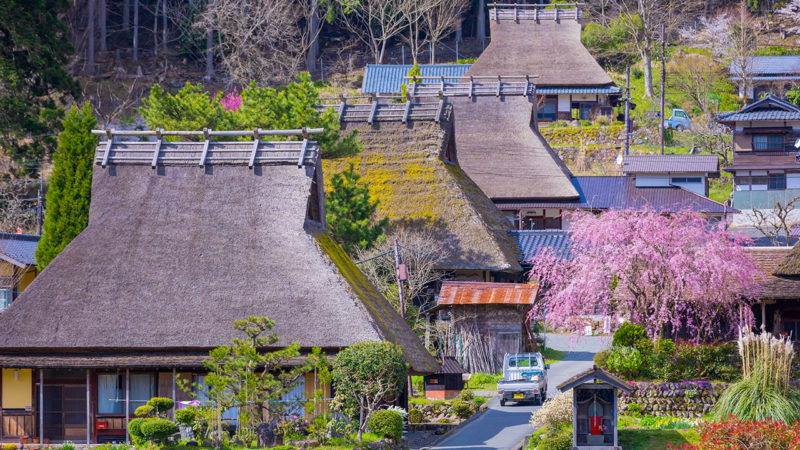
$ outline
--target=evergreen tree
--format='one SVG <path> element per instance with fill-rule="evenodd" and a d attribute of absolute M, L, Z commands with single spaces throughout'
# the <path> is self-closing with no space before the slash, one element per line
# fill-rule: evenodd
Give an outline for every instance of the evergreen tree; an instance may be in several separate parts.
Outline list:
<path fill-rule="evenodd" d="M 67 114 L 63 122 L 63 130 L 58 137 L 58 146 L 53 156 L 54 169 L 49 181 L 49 187 L 46 196 L 46 212 L 42 236 L 36 252 L 36 261 L 40 270 L 45 268 L 72 239 L 78 235 L 88 224 L 92 176 L 92 162 L 98 139 L 90 133 L 96 123 L 91 106 L 86 102 L 80 110 L 74 105 Z"/>
<path fill-rule="evenodd" d="M 70 6 L 68 0 L 4 0 L 0 9 L 0 146 L 17 162 L 26 162 L 27 173 L 36 173 L 38 159 L 50 152 L 55 146 L 55 139 L 49 134 L 58 129 L 64 111 L 59 108 L 64 96 L 79 94 L 78 85 L 62 67 L 73 52 L 73 48 L 67 37 L 67 26 L 60 18 L 65 16 Z"/>
<path fill-rule="evenodd" d="M 368 187 L 359 182 L 360 177 L 354 170 L 353 164 L 350 164 L 349 170 L 333 175 L 331 182 L 332 188 L 326 199 L 326 217 L 328 229 L 332 237 L 338 242 L 350 253 L 355 247 L 370 248 L 383 236 L 383 230 L 389 219 L 385 219 L 373 224 L 373 217 L 379 202 L 371 202 Z"/>

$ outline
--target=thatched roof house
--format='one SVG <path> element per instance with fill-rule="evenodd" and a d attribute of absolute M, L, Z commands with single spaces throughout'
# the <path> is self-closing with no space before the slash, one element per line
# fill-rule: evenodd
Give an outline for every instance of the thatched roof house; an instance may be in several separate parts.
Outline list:
<path fill-rule="evenodd" d="M 409 118 L 403 118 L 404 104 L 383 104 L 377 107 L 371 124 L 368 116 L 356 113 L 360 105 L 349 105 L 342 116 L 342 132 L 357 130 L 362 149 L 358 155 L 322 160 L 326 178 L 353 165 L 363 181 L 369 185 L 371 195 L 380 202 L 377 211 L 378 218 L 389 218 L 389 228 L 427 229 L 443 243 L 445 250 L 437 265 L 442 269 L 463 272 L 521 272 L 516 245 L 506 232 L 511 225 L 456 161 L 461 162 L 462 156 L 453 135 L 453 118 L 451 105 L 437 102 L 409 104 Z"/>
<path fill-rule="evenodd" d="M 233 329 L 233 321 L 255 315 L 275 319 L 279 347 L 297 341 L 305 351 L 318 346 L 331 353 L 358 341 L 390 341 L 401 345 L 413 372 L 434 373 L 439 366 L 391 306 L 364 277 L 352 261 L 325 232 L 321 167 L 316 144 L 310 141 L 278 142 L 130 142 L 114 137 L 113 143 L 101 142 L 94 171 L 89 225 L 0 317 L 0 367 L 70 367 L 101 368 L 142 367 L 199 368 L 205 352 L 216 346 L 229 343 L 240 333 Z"/>
<path fill-rule="evenodd" d="M 784 332 L 790 335 L 794 341 L 800 340 L 800 263 L 800 246 L 792 247 L 751 247 L 747 248 L 748 255 L 765 276 L 760 285 L 760 303 L 754 306 L 754 311 L 758 319 L 759 325 L 763 323 L 768 331 L 779 333 Z"/>

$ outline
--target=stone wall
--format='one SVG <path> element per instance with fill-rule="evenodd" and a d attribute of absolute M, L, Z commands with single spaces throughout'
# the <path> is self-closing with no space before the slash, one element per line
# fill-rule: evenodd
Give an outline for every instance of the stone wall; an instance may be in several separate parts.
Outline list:
<path fill-rule="evenodd" d="M 619 401 L 621 413 L 628 414 L 639 408 L 631 404 L 637 404 L 641 406 L 640 415 L 684 417 L 689 418 L 699 418 L 711 411 L 728 384 L 722 383 L 712 383 L 704 381 L 692 381 L 688 382 L 666 383 L 650 383 L 642 382 L 630 384 L 635 388 L 630 394 L 620 394 Z"/>

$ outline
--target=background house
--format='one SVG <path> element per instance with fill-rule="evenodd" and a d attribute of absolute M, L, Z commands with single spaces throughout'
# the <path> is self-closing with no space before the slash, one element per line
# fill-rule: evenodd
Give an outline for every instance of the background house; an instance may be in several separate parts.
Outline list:
<path fill-rule="evenodd" d="M 408 64 L 367 64 L 364 70 L 364 76 L 361 90 L 363 94 L 401 94 L 401 84 L 409 84 L 405 78 L 414 65 Z M 472 64 L 417 64 L 422 77 L 444 77 L 445 82 L 457 82 L 470 68 Z"/>
<path fill-rule="evenodd" d="M 800 195 L 800 161 L 796 144 L 800 138 L 800 107 L 767 93 L 764 98 L 737 111 L 717 115 L 716 120 L 732 129 L 734 146 L 733 165 L 724 169 L 734 175 L 733 207 L 741 210 L 752 209 L 771 209 L 778 202 L 784 203 Z"/>
<path fill-rule="evenodd" d="M 38 274 L 35 258 L 35 253 L 41 236 L 11 233 L 0 233 L 0 311 L 8 307 L 28 286 Z"/>
<path fill-rule="evenodd" d="M 735 61 L 731 62 L 730 73 L 730 79 L 739 86 L 739 96 L 751 99 L 758 99 L 768 93 L 783 97 L 788 90 L 800 83 L 800 55 L 793 55 L 789 56 L 751 56 L 746 59 L 746 67 L 744 71 L 739 68 L 739 64 Z M 742 80 L 743 73 L 751 85 L 746 94 L 744 90 L 745 84 Z"/>
<path fill-rule="evenodd" d="M 763 273 L 764 278 L 761 284 L 759 296 L 760 300 L 753 308 L 757 325 L 764 325 L 767 331 L 775 333 L 785 333 L 794 341 L 800 341 L 800 247 L 751 247 L 747 249 L 749 256 Z"/>
<path fill-rule="evenodd" d="M 706 197 L 709 195 L 708 179 L 720 177 L 719 158 L 715 155 L 629 155 L 624 157 L 622 171 L 624 175 L 634 177 L 636 187 L 663 187 L 676 186 Z"/>
<path fill-rule="evenodd" d="M 96 153 L 89 224 L 48 266 L 16 302 L 0 315 L 0 366 L 3 370 L 0 439 L 14 439 L 23 434 L 58 441 L 98 442 L 124 439 L 131 411 L 155 394 L 178 399 L 177 378 L 201 380 L 209 350 L 241 336 L 233 327 L 234 320 L 263 315 L 276 321 L 277 349 L 296 341 L 304 354 L 320 346 L 329 356 L 358 341 L 390 341 L 400 346 L 413 374 L 436 373 L 440 367 L 399 315 L 325 231 L 323 184 L 318 146 L 312 141 L 132 142 L 115 133 L 113 143 L 101 142 Z M 299 393 L 305 392 L 304 379 L 300 379 Z"/>

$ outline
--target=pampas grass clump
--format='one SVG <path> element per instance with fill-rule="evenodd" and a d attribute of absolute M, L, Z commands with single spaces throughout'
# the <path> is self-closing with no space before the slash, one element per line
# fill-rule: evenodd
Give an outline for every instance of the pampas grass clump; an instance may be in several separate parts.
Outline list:
<path fill-rule="evenodd" d="M 728 387 L 719 400 L 713 412 L 716 419 L 723 419 L 733 415 L 745 420 L 770 420 L 781 421 L 790 425 L 800 420 L 800 391 L 790 385 L 791 364 L 794 354 L 794 347 L 789 339 L 778 338 L 762 330 L 761 334 L 757 335 L 749 331 L 744 332 L 740 331 L 738 346 L 743 365 L 743 380 Z"/>

